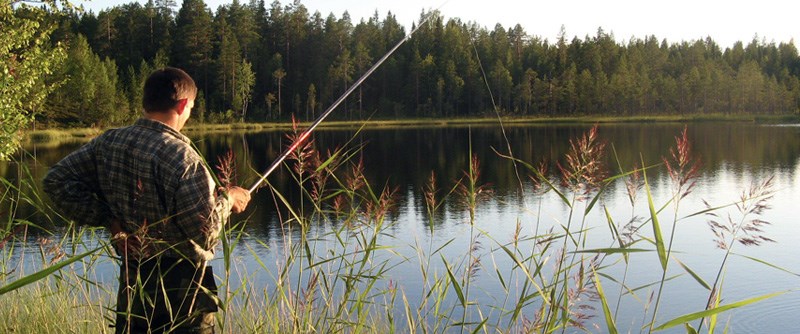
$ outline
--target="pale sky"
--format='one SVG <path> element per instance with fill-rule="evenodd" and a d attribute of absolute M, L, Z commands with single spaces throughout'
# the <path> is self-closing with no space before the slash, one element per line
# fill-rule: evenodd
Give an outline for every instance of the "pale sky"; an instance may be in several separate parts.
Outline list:
<path fill-rule="evenodd" d="M 709 36 L 723 48 L 732 46 L 735 41 L 743 41 L 746 46 L 756 35 L 761 40 L 778 43 L 794 40 L 796 46 L 800 41 L 800 23 L 798 17 L 800 2 L 793 0 L 728 1 L 714 0 L 681 0 L 659 1 L 613 0 L 600 1 L 592 0 L 351 0 L 299 0 L 312 13 L 318 11 L 325 17 L 332 12 L 339 19 L 347 9 L 354 24 L 372 16 L 376 9 L 382 20 L 390 10 L 395 15 L 399 22 L 408 29 L 412 23 L 418 20 L 423 9 L 439 9 L 445 18 L 457 17 L 466 22 L 474 21 L 491 31 L 497 22 L 508 28 L 520 23 L 527 34 L 548 39 L 551 43 L 555 41 L 563 24 L 569 41 L 576 35 L 582 40 L 586 35 L 595 36 L 599 26 L 607 33 L 613 33 L 618 42 L 654 35 L 661 41 L 666 38 L 669 43 L 702 39 Z M 97 13 L 100 9 L 133 1 L 129 0 L 96 0 L 89 2 L 74 1 L 77 5 L 83 3 Z M 216 11 L 217 7 L 232 0 L 204 0 L 211 10 Z M 289 4 L 289 0 L 280 0 L 284 4 Z M 273 1 L 266 0 L 267 6 Z M 250 0 L 240 0 L 241 4 Z M 182 1 L 176 0 L 179 6 Z M 147 0 L 137 0 L 143 3 Z"/>

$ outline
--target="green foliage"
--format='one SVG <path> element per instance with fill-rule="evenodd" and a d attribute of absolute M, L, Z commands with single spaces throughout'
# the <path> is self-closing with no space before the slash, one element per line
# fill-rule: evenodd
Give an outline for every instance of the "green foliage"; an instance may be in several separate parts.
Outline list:
<path fill-rule="evenodd" d="M 341 106 L 342 112 L 334 114 L 333 118 L 354 118 L 373 111 L 378 118 L 426 117 L 467 117 L 479 115 L 497 108 L 509 115 L 567 117 L 575 116 L 795 114 L 800 106 L 800 57 L 794 43 L 771 43 L 755 39 L 723 49 L 710 38 L 669 43 L 654 36 L 634 37 L 622 45 L 600 27 L 595 36 L 569 38 L 564 30 L 554 44 L 526 32 L 519 24 L 511 28 L 495 25 L 491 30 L 434 12 L 422 12 L 420 18 L 433 15 L 412 37 Z M 95 13 L 76 14 L 61 20 L 62 30 L 55 39 L 66 42 L 74 34 L 85 35 L 92 52 L 117 64 L 117 85 L 128 89 L 128 105 L 136 110 L 139 103 L 133 91 L 151 69 L 170 65 L 185 69 L 194 78 L 205 97 L 209 116 L 231 110 L 252 121 L 290 118 L 290 114 L 309 117 L 334 102 L 360 74 L 406 34 L 394 16 L 374 17 L 354 23 L 349 16 L 310 14 L 303 4 L 259 1 L 233 1 L 211 11 L 203 0 L 185 0 L 174 16 L 175 1 L 133 2 Z M 51 105 L 77 113 L 67 102 L 54 95 Z M 251 64 L 252 77 L 239 77 L 243 62 Z M 309 94 L 312 84 L 316 94 Z"/>
<path fill-rule="evenodd" d="M 236 109 L 241 111 L 241 118 L 244 120 L 247 110 L 248 105 L 252 97 L 252 90 L 255 83 L 255 76 L 252 70 L 252 66 L 247 60 L 242 60 L 238 67 L 237 65 L 235 92 L 233 104 Z"/>
<path fill-rule="evenodd" d="M 115 62 L 109 59 L 101 60 L 98 55 L 92 52 L 85 37 L 79 34 L 73 41 L 69 47 L 67 59 L 61 68 L 57 70 L 56 76 L 64 79 L 64 84 L 54 91 L 48 99 L 45 116 L 50 120 L 63 124 L 75 124 L 83 126 L 105 126 L 123 123 L 130 120 L 127 105 L 128 101 L 120 91 L 117 84 L 117 68 Z M 139 83 L 132 83 L 138 91 L 142 90 Z"/>
<path fill-rule="evenodd" d="M 32 7 L 25 4 L 12 5 L 10 1 L 3 1 L 0 5 L 0 160 L 8 160 L 19 146 L 20 131 L 29 125 L 48 93 L 57 85 L 46 81 L 48 75 L 60 64 L 64 57 L 64 52 L 57 44 L 54 48 L 49 41 L 55 26 L 46 20 L 47 12 L 53 10 L 54 4 L 48 3 L 43 7 Z"/>

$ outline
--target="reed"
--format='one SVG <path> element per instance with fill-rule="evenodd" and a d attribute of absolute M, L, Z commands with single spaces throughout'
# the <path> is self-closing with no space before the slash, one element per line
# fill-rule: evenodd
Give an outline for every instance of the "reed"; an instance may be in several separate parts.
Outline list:
<path fill-rule="evenodd" d="M 113 296 L 100 291 L 75 290 L 52 281 L 11 292 L 4 296 L 5 303 L 0 311 L 0 319 L 4 319 L 0 327 L 0 331 L 7 333 L 100 333 L 107 332 L 107 324 L 102 317 L 108 315 L 104 308 L 113 307 Z M 14 304 L 8 301 L 17 301 Z"/>
<path fill-rule="evenodd" d="M 723 279 L 728 257 L 735 242 L 749 247 L 772 241 L 766 234 L 766 222 L 760 219 L 774 193 L 769 179 L 744 190 L 739 198 L 695 212 L 684 212 L 679 202 L 690 195 L 697 176 L 697 164 L 685 131 L 677 137 L 669 158 L 657 163 L 644 161 L 627 169 L 618 164 L 616 174 L 600 163 L 608 148 L 597 127 L 571 141 L 571 151 L 556 164 L 558 173 L 548 173 L 546 164 L 505 157 L 528 172 L 532 187 L 523 190 L 533 199 L 551 193 L 569 209 L 567 215 L 543 230 L 541 204 L 531 209 L 536 221 L 518 218 L 510 241 L 480 229 L 480 206 L 492 195 L 491 186 L 482 181 L 480 160 L 472 157 L 464 163 L 462 179 L 441 181 L 432 173 L 423 189 L 428 237 L 406 246 L 390 246 L 397 217 L 396 188 L 367 177 L 358 146 L 350 142 L 329 152 L 318 152 L 312 140 L 297 148 L 286 163 L 301 202 L 290 202 L 289 196 L 268 185 L 260 191 L 268 191 L 280 215 L 282 235 L 278 241 L 260 240 L 247 235 L 247 220 L 228 225 L 222 236 L 222 246 L 214 266 L 222 265 L 215 278 L 220 286 L 219 329 L 225 333 L 396 333 L 434 333 L 455 332 L 490 333 L 619 332 L 619 308 L 625 299 L 641 301 L 641 323 L 633 326 L 649 333 L 683 325 L 690 333 L 702 329 L 689 323 L 700 320 L 713 331 L 718 314 L 770 298 L 782 292 L 722 304 Z M 3 220 L 0 266 L 0 329 L 4 332 L 109 332 L 108 323 L 114 315 L 115 277 L 99 277 L 104 268 L 117 268 L 118 257 L 110 251 L 107 234 L 100 230 L 76 227 L 63 221 L 41 196 L 30 175 L 22 174 L 13 180 L 2 179 L 0 186 Z M 679 260 L 672 243 L 684 218 L 705 215 L 723 253 L 717 276 L 706 279 Z M 666 320 L 658 313 L 664 290 L 671 288 L 667 267 L 676 264 L 709 293 L 707 303 L 682 316 Z M 434 225 L 443 219 L 442 207 L 453 204 L 462 210 L 467 246 L 456 257 L 443 251 L 457 241 L 456 237 L 438 236 Z M 628 276 L 635 268 L 631 256 L 650 253 L 663 270 L 659 280 L 639 286 L 629 286 Z M 614 217 L 603 202 L 603 193 L 615 182 L 624 182 L 632 210 L 629 216 Z M 669 198 L 658 199 L 651 193 L 649 176 L 657 168 L 667 169 L 673 189 Z M 478 304 L 478 279 L 492 278 L 504 293 L 492 305 Z M 218 179 L 223 183 L 237 183 L 235 158 L 228 154 L 218 162 Z M 392 279 L 400 268 L 415 268 L 422 286 L 410 295 L 405 281 Z M 606 248 L 588 248 L 589 239 L 598 228 L 607 229 L 613 243 Z M 17 203 L 27 203 L 38 210 L 36 222 L 16 214 Z M 636 205 L 648 206 L 649 217 L 636 216 Z M 592 221 L 594 211 L 600 210 L 606 221 Z M 668 235 L 662 230 L 661 221 L 672 221 Z M 30 234 L 42 235 L 41 243 L 31 244 Z M 729 211 L 738 212 L 739 220 L 730 218 Z"/>

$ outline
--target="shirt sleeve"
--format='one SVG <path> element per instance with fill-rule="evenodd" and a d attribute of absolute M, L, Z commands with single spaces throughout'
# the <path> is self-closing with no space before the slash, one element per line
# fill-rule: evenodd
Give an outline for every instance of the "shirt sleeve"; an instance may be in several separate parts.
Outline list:
<path fill-rule="evenodd" d="M 43 181 L 43 189 L 50 197 L 58 210 L 66 217 L 81 225 L 108 227 L 112 218 L 112 214 L 99 186 L 94 151 L 94 140 L 66 157 L 50 168 Z"/>
<path fill-rule="evenodd" d="M 203 164 L 198 162 L 190 165 L 180 178 L 180 184 L 175 195 L 176 207 L 178 212 L 173 222 L 183 235 L 188 238 L 188 242 L 196 253 L 200 254 L 203 259 L 208 260 L 212 259 L 214 255 L 214 250 L 218 242 L 219 235 L 225 223 L 230 218 L 232 203 L 225 194 L 217 195 L 216 186 L 211 176 Z"/>

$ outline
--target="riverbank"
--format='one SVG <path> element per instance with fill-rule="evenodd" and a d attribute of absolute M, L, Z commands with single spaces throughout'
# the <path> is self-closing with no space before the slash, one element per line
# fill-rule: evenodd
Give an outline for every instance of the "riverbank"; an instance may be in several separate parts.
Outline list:
<path fill-rule="evenodd" d="M 533 124 L 563 123 L 586 124 L 677 122 L 746 122 L 769 123 L 791 123 L 800 122 L 800 115 L 734 115 L 712 114 L 706 115 L 633 116 L 620 117 L 616 116 L 532 117 L 502 117 L 503 125 L 516 126 L 521 126 Z M 319 129 L 394 128 L 414 128 L 473 126 L 492 126 L 498 124 L 498 119 L 494 117 L 472 117 L 444 119 L 428 118 L 389 120 L 354 120 L 350 121 L 334 120 L 324 122 L 319 125 Z M 29 131 L 23 139 L 23 145 L 56 145 L 66 142 L 85 142 L 101 133 L 106 129 L 98 128 L 53 128 Z M 270 131 L 287 131 L 292 129 L 292 122 L 242 123 L 216 124 L 194 124 L 190 122 L 183 131 L 188 134 L 229 133 L 244 133 Z M 302 122 L 298 125 L 304 129 L 312 122 Z"/>

